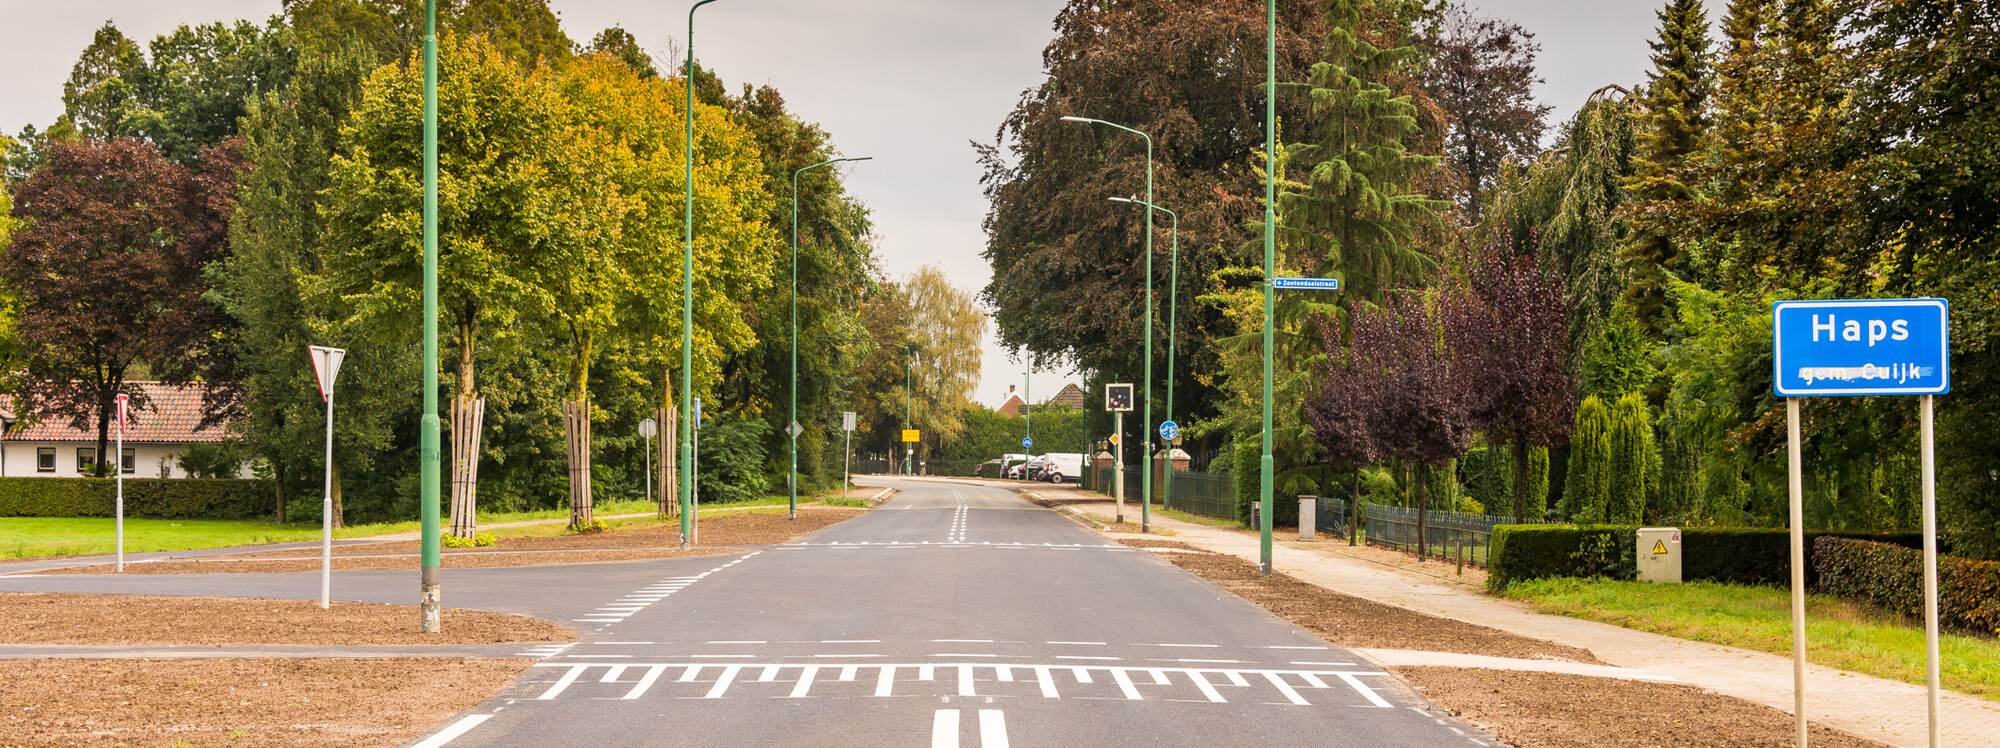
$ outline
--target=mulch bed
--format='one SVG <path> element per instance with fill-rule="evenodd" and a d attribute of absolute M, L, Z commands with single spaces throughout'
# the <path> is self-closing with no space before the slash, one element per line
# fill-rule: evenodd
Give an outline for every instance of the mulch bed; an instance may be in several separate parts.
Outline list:
<path fill-rule="evenodd" d="M 1748 701 L 1708 692 L 1688 685 L 1617 680 L 1565 674 L 1438 667 L 1401 667 L 1390 669 L 1453 714 L 1486 729 L 1509 744 L 1523 748 L 1586 746 L 1606 748 L 1659 748 L 1667 746 L 1709 746 L 1719 748 L 1777 748 L 1793 745 L 1794 718 L 1785 712 Z M 1811 724 L 1810 745 L 1830 748 L 1875 747 L 1882 744 Z"/>
<path fill-rule="evenodd" d="M 0 660 L 0 745 L 51 746 L 395 746 L 495 694 L 531 665 L 530 661 L 456 658 L 416 659 Z"/>
<path fill-rule="evenodd" d="M 1520 658 L 1553 658 L 1593 664 L 1604 664 L 1588 651 L 1337 593 L 1280 573 L 1262 577 L 1256 564 L 1230 555 L 1203 552 L 1159 554 L 1161 558 L 1214 583 L 1335 644 L 1348 647 L 1434 651 Z M 1138 547 L 1176 547 L 1186 550 L 1200 550 L 1191 546 L 1170 541 L 1119 539 L 1121 543 Z"/>
<path fill-rule="evenodd" d="M 428 635 L 416 631 L 420 615 L 416 606 L 339 602 L 322 611 L 316 601 L 230 598 L 39 593 L 0 593 L 0 639 L 9 644 L 87 645 L 430 645 L 576 641 L 576 634 L 567 627 L 542 620 L 483 611 L 444 609 L 441 613 L 442 634 Z"/>
<path fill-rule="evenodd" d="M 699 547 L 681 551 L 678 520 L 593 533 L 567 533 L 551 536 L 502 537 L 492 547 L 443 549 L 441 565 L 446 568 L 469 568 L 531 566 L 673 558 L 739 552 L 727 546 L 778 545 L 868 511 L 860 508 L 817 508 L 801 511 L 795 521 L 782 512 L 738 513 L 701 517 L 698 532 Z M 318 549 L 298 549 L 186 560 L 126 564 L 126 573 L 169 574 L 200 573 L 270 573 L 319 571 Z M 417 541 L 345 545 L 334 549 L 336 570 L 416 569 L 420 547 Z M 92 565 L 36 572 L 42 574 L 114 574 L 114 565 Z M 388 554 L 394 557 L 342 559 L 346 556 Z M 508 553 L 504 551 L 538 551 L 529 553 Z"/>

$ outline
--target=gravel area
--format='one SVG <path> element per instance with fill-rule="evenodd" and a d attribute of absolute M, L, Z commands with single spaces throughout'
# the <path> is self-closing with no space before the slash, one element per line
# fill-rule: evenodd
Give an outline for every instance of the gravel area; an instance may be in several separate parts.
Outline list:
<path fill-rule="evenodd" d="M 1230 555 L 1202 552 L 1158 554 L 1161 558 L 1214 583 L 1335 644 L 1348 647 L 1434 651 L 1520 658 L 1551 658 L 1594 664 L 1605 664 L 1584 650 L 1340 594 L 1279 573 L 1263 577 L 1255 564 Z M 1195 546 L 1170 541 L 1120 538 L 1119 542 L 1138 547 L 1165 547 L 1199 551 Z"/>
<path fill-rule="evenodd" d="M 1701 746 L 1717 748 L 1778 748 L 1793 745 L 1794 720 L 1790 713 L 1686 685 L 1606 679 L 1564 674 L 1435 667 L 1390 668 L 1434 702 L 1518 748 L 1548 748 L 1582 746 L 1605 748 L 1662 748 L 1668 746 Z M 1876 747 L 1884 745 L 1812 724 L 1809 744 L 1822 748 Z"/>
<path fill-rule="evenodd" d="M 339 602 L 322 611 L 314 601 L 230 598 L 32 593 L 0 593 L 0 626 L 7 644 L 92 645 L 235 645 L 278 644 L 329 645 L 430 645 L 576 641 L 576 634 L 569 628 L 542 620 L 483 611 L 443 609 L 441 634 L 427 635 L 415 631 L 419 616 L 416 606 Z"/>
<path fill-rule="evenodd" d="M 0 744 L 11 746 L 397 746 L 447 718 L 492 696 L 532 664 L 524 660 L 430 658 L 349 660 L 311 659 L 119 660 L 0 660 Z"/>

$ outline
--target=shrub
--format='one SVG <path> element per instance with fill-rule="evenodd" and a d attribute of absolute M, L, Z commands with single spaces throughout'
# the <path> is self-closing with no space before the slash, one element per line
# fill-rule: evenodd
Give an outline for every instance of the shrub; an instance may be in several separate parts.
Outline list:
<path fill-rule="evenodd" d="M 183 471 L 191 477 L 217 479 L 235 478 L 239 474 L 242 464 L 246 459 L 241 448 L 233 442 L 201 443 L 189 444 L 182 450 L 177 459 Z"/>
<path fill-rule="evenodd" d="M 468 547 L 488 547 L 496 545 L 496 539 L 492 532 L 478 532 L 473 539 L 461 539 L 453 535 L 447 530 L 440 533 L 440 539 L 443 547 L 459 548 Z"/>
<path fill-rule="evenodd" d="M 1493 529 L 1489 586 L 1497 592 L 1518 581 L 1554 577 L 1598 577 L 1627 580 L 1636 578 L 1635 549 L 1637 525 L 1499 525 Z M 1789 583 L 1789 531 L 1782 528 L 1696 528 L 1682 530 L 1683 580 L 1786 587 Z M 1908 546 L 1920 543 L 1921 537 L 1910 533 L 1883 534 L 1815 531 L 1807 533 L 1807 587 L 1817 588 L 1814 559 L 1817 537 L 1863 538 Z"/>
<path fill-rule="evenodd" d="M 1923 617 L 1923 553 L 1919 550 L 1889 543 L 1828 536 L 1815 539 L 1812 569 L 1817 572 L 1820 592 L 1863 601 L 1917 621 Z M 1939 556 L 1939 617 L 1941 626 L 1987 635 L 2000 634 L 2000 562 L 1979 561 L 1947 556 Z"/>
<path fill-rule="evenodd" d="M 1259 500 L 1261 473 L 1261 443 L 1257 441 L 1244 441 L 1234 444 L 1234 480 L 1236 518 L 1239 523 L 1249 526 L 1251 518 L 1251 505 Z"/>
<path fill-rule="evenodd" d="M 1610 491 L 1610 464 L 1612 453 L 1609 410 L 1598 397 L 1592 396 L 1584 399 L 1577 409 L 1574 431 L 1570 439 L 1571 449 L 1563 495 L 1559 508 L 1560 515 L 1564 520 L 1590 522 L 1603 520 Z"/>
<path fill-rule="evenodd" d="M 237 519 L 263 516 L 276 505 L 272 485 L 267 481 L 232 479 L 182 479 L 128 478 L 124 480 L 126 516 L 171 519 Z M 107 517 L 115 514 L 116 480 L 109 478 L 70 478 L 0 477 L 0 516 L 85 517 Z"/>

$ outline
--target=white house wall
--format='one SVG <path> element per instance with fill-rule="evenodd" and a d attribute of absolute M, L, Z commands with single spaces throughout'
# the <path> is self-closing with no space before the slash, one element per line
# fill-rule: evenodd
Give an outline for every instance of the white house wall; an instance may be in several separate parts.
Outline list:
<path fill-rule="evenodd" d="M 9 477 L 79 477 L 77 448 L 94 448 L 94 446 L 70 442 L 0 442 L 0 474 Z M 179 466 L 177 456 L 184 445 L 154 444 L 128 444 L 126 448 L 134 450 L 134 472 L 127 475 L 137 478 L 184 478 L 189 476 Z M 55 472 L 40 472 L 36 470 L 36 460 L 39 448 L 55 447 L 56 467 Z M 252 462 L 246 461 L 239 471 L 238 478 L 254 478 Z M 116 451 L 115 442 L 107 446 L 107 452 Z"/>

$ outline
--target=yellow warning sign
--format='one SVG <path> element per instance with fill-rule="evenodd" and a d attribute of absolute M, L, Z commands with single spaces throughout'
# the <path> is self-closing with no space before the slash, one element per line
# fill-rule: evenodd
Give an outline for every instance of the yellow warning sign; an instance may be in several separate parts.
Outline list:
<path fill-rule="evenodd" d="M 920 441 L 919 434 L 919 430 L 911 429 L 906 429 L 902 431 L 902 441 L 908 443 L 914 443 Z"/>
<path fill-rule="evenodd" d="M 1653 554 L 1658 555 L 1667 553 L 1667 549 L 1663 540 L 1656 540 L 1656 543 L 1652 551 Z"/>

